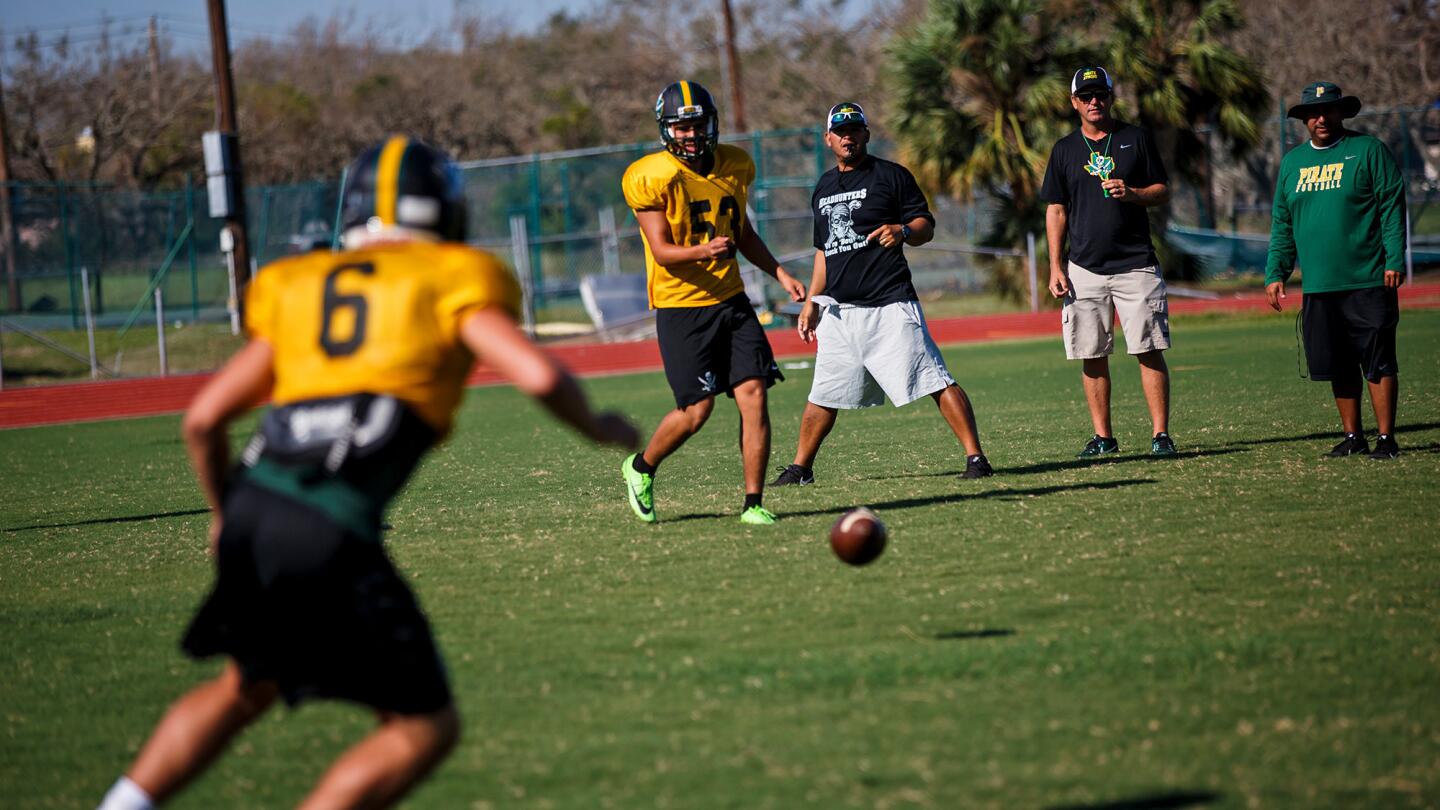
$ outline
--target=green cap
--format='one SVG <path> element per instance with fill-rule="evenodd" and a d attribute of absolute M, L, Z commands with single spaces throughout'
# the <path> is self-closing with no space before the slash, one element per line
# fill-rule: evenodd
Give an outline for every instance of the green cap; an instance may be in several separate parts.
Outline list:
<path fill-rule="evenodd" d="M 1355 116 L 1361 108 L 1361 101 L 1356 96 L 1345 96 L 1339 86 L 1331 82 L 1320 81 L 1309 84 L 1302 90 L 1300 103 L 1290 108 L 1288 118 L 1303 119 L 1318 107 L 1337 103 L 1342 119 Z"/>

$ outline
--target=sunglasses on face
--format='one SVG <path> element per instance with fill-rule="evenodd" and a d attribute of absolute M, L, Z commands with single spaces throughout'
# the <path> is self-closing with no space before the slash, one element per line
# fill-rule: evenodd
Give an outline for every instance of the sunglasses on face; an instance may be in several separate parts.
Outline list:
<path fill-rule="evenodd" d="M 1111 97 L 1111 93 L 1107 91 L 1094 91 L 1078 93 L 1074 96 L 1082 102 L 1088 103 L 1093 100 L 1108 101 Z"/>

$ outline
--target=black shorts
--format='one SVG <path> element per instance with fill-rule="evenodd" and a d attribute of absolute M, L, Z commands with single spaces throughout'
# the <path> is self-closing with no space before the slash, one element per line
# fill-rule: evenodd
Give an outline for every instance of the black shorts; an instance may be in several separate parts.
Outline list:
<path fill-rule="evenodd" d="M 1302 331 L 1310 378 L 1319 381 L 1358 382 L 1357 373 L 1372 383 L 1397 374 L 1396 336 L 1399 314 L 1397 291 L 1386 286 L 1347 291 L 1305 294 L 1302 301 Z"/>
<path fill-rule="evenodd" d="M 766 336 L 746 296 L 741 293 L 717 305 L 683 308 L 662 308 L 657 311 L 657 336 L 666 376 L 674 394 L 677 407 L 683 408 L 723 392 L 732 395 L 734 386 L 747 379 L 764 378 L 768 387 L 783 379 Z"/>
<path fill-rule="evenodd" d="M 319 512 L 288 497 L 242 481 L 228 494 L 224 507 L 225 522 L 219 543 L 216 584 L 186 632 L 181 648 L 196 659 L 224 653 L 235 659 L 246 682 L 275 681 L 291 706 L 308 698 L 342 699 L 398 714 L 427 714 L 444 708 L 452 702 L 446 674 L 425 618 L 409 588 L 394 569 L 379 542 L 362 538 L 336 525 Z"/>

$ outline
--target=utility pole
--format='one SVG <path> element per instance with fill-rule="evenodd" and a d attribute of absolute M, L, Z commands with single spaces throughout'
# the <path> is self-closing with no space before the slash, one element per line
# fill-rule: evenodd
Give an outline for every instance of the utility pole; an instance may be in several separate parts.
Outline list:
<path fill-rule="evenodd" d="M 15 243 L 13 228 L 13 217 L 9 184 L 11 177 L 9 161 L 7 122 L 3 97 L 3 73 L 0 73 L 0 254 L 3 254 L 7 285 L 9 310 L 13 313 L 21 312 L 21 305 L 19 283 L 16 271 L 14 251 Z M 4 59 L 0 59 L 1 66 Z"/>
<path fill-rule="evenodd" d="M 213 65 L 216 86 L 217 130 L 235 138 L 233 173 L 234 208 L 225 220 L 233 238 L 233 254 L 235 269 L 237 299 L 236 306 L 243 309 L 243 288 L 248 283 L 250 271 L 243 177 L 228 39 L 228 30 L 224 0 L 207 0 Z"/>
<path fill-rule="evenodd" d="M 158 120 L 160 113 L 161 94 L 160 81 L 160 62 L 157 17 L 152 15 L 149 20 L 148 31 L 148 52 L 149 70 L 151 82 L 150 95 L 152 117 Z"/>
<path fill-rule="evenodd" d="M 740 64 L 735 43 L 735 25 L 730 0 L 722 0 L 722 18 L 724 38 L 724 74 L 729 88 L 729 129 L 735 133 L 742 133 L 748 130 L 745 113 Z"/>

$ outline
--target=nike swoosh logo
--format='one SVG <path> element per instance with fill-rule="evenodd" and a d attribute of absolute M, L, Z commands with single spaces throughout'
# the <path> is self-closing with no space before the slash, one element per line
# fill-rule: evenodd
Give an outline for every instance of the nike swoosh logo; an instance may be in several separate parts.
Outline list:
<path fill-rule="evenodd" d="M 1130 148 L 1131 145 L 1132 147 L 1132 144 L 1123 144 L 1119 147 L 1122 149 Z"/>
<path fill-rule="evenodd" d="M 1352 155 L 1344 157 L 1346 161 L 1347 160 L 1353 159 L 1358 156 Z"/>

